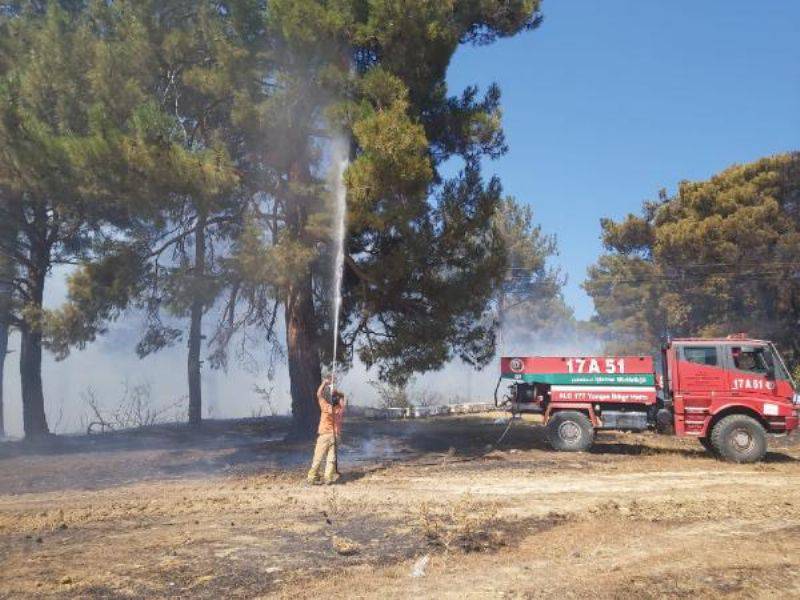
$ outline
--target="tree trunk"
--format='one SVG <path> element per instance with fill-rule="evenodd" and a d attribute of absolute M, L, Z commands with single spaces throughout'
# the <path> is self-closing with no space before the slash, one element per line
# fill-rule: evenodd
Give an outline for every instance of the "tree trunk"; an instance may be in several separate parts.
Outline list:
<path fill-rule="evenodd" d="M 202 322 L 205 305 L 204 283 L 206 263 L 206 215 L 202 213 L 199 217 L 195 238 L 194 287 L 194 296 L 190 309 L 190 323 L 188 363 L 189 403 L 189 424 L 194 427 L 199 427 L 202 420 L 201 360 L 202 334 Z"/>
<path fill-rule="evenodd" d="M 4 414 L 4 371 L 8 345 L 9 328 L 4 316 L 0 313 L 0 438 L 5 437 Z M 2 300 L 0 300 L 0 310 L 2 310 Z"/>
<path fill-rule="evenodd" d="M 13 283 L 16 272 L 15 264 L 9 256 L 16 247 L 17 237 L 15 229 L 9 226 L 8 222 L 1 227 L 3 237 L 0 241 L 0 438 L 5 437 L 6 433 L 4 419 L 4 392 L 5 388 L 4 377 L 12 315 Z M 5 210 L 9 205 L 4 205 Z"/>
<path fill-rule="evenodd" d="M 321 382 L 321 372 L 320 359 L 316 336 L 317 327 L 313 295 L 313 277 L 310 264 L 303 273 L 296 275 L 286 289 L 285 314 L 287 358 L 289 370 L 293 423 L 290 437 L 297 439 L 310 439 L 314 437 L 319 423 L 320 411 L 316 398 L 316 392 Z M 286 228 L 291 232 L 293 239 L 302 239 L 307 219 L 305 199 L 300 195 L 289 197 L 286 213 Z M 303 185 L 309 183 L 309 166 L 303 158 L 298 158 L 294 163 L 289 173 L 290 183 Z"/>
<path fill-rule="evenodd" d="M 39 325 L 26 322 L 20 328 L 21 339 L 20 356 L 20 368 L 23 411 L 23 422 L 25 438 L 33 438 L 45 435 L 49 433 L 44 407 L 44 399 L 42 379 L 42 333 Z M 31 261 L 34 266 L 28 267 L 28 286 L 31 294 L 30 301 L 34 308 L 41 310 L 43 306 L 44 289 L 49 255 L 43 251 L 35 252 L 31 251 Z"/>
<path fill-rule="evenodd" d="M 497 320 L 498 318 L 498 350 L 502 356 L 505 350 L 504 321 L 506 314 L 506 309 L 505 292 L 502 288 L 502 283 L 498 299 Z"/>
<path fill-rule="evenodd" d="M 5 437 L 4 414 L 4 371 L 7 357 L 10 326 L 11 296 L 11 280 L 13 277 L 13 270 L 0 261 L 0 438 Z"/>
<path fill-rule="evenodd" d="M 316 391 L 321 381 L 320 359 L 315 336 L 316 327 L 312 288 L 312 276 L 310 271 L 289 286 L 285 303 L 286 336 L 293 421 L 293 437 L 301 439 L 309 439 L 314 436 L 319 422 L 320 412 L 316 397 Z"/>
<path fill-rule="evenodd" d="M 32 329 L 28 325 L 21 327 L 20 372 L 21 380 L 23 411 L 23 425 L 26 438 L 35 438 L 49 433 L 44 407 L 44 400 L 41 369 L 42 357 L 42 335 L 40 331 Z"/>

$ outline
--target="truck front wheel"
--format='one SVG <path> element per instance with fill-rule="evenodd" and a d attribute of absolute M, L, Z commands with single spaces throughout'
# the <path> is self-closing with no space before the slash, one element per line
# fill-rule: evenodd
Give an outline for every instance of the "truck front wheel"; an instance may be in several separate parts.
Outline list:
<path fill-rule="evenodd" d="M 550 418 L 546 427 L 547 438 L 554 450 L 576 452 L 588 450 L 592 446 L 594 439 L 594 429 L 590 420 L 584 413 L 576 411 L 559 411 Z"/>
<path fill-rule="evenodd" d="M 741 414 L 734 414 L 723 418 L 715 424 L 711 432 L 710 441 L 715 452 L 721 457 L 729 461 L 739 463 L 752 463 L 762 460 L 766 454 L 767 446 L 766 433 L 762 425 L 755 419 L 749 416 Z"/>

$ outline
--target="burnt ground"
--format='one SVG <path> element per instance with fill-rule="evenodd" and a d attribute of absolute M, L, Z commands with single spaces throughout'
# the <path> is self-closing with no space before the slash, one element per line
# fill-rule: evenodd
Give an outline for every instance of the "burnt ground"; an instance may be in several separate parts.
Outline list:
<path fill-rule="evenodd" d="M 399 422 L 349 422 L 341 458 L 344 484 L 330 487 L 307 487 L 302 483 L 312 447 L 283 442 L 288 423 L 279 419 L 208 423 L 199 435 L 175 426 L 91 437 L 61 438 L 37 445 L 5 443 L 0 451 L 0 598 L 131 598 L 378 597 L 502 597 L 513 598 L 798 597 L 800 590 L 800 442 L 791 438 L 774 439 L 766 463 L 732 466 L 707 455 L 696 441 L 646 434 L 603 434 L 590 454 L 559 454 L 549 451 L 541 428 L 533 422 L 516 423 L 498 450 L 490 447 L 504 429 L 496 414 Z"/>

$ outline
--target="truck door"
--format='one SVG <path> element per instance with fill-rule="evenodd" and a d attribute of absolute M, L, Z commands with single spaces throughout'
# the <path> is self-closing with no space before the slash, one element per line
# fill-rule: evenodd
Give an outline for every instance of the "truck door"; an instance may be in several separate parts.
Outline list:
<path fill-rule="evenodd" d="M 728 387 L 726 372 L 723 366 L 721 349 L 718 345 L 709 344 L 707 345 L 683 345 L 677 348 L 677 384 L 674 396 L 676 418 L 676 431 L 680 434 L 701 435 L 706 420 L 710 412 L 710 406 L 715 399 L 725 394 Z"/>
<path fill-rule="evenodd" d="M 766 346 L 754 345 L 731 345 L 726 348 L 726 357 L 728 365 L 728 372 L 729 388 L 733 396 L 744 399 L 749 398 L 753 399 L 777 396 L 778 386 L 775 378 L 768 378 L 768 373 L 773 373 L 779 378 L 770 349 Z"/>

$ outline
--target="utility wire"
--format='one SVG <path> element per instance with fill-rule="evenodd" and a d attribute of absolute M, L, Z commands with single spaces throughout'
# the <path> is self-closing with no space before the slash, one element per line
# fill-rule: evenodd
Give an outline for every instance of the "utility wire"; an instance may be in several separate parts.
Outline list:
<path fill-rule="evenodd" d="M 800 261 L 788 261 L 784 262 L 776 261 L 766 261 L 749 262 L 745 261 L 734 263 L 691 263 L 683 265 L 679 268 L 683 270 L 706 268 L 716 268 L 725 267 L 733 269 L 771 267 L 775 268 L 786 267 L 800 267 Z M 533 269 L 510 267 L 505 270 L 511 273 L 521 272 L 523 276 L 527 274 L 537 273 L 538 269 Z M 643 265 L 652 266 L 656 266 L 651 262 L 644 262 Z"/>
<path fill-rule="evenodd" d="M 761 281 L 765 282 L 776 281 L 800 280 L 800 272 L 787 276 L 787 273 L 774 273 L 764 272 L 744 273 L 716 272 L 718 273 L 700 274 L 660 275 L 645 275 L 640 277 L 620 279 L 611 275 L 599 276 L 593 278 L 589 281 L 604 284 L 614 284 L 618 285 L 654 282 L 666 282 L 699 281 L 707 280 L 717 277 L 732 279 L 743 279 L 742 283 L 747 283 Z"/>

